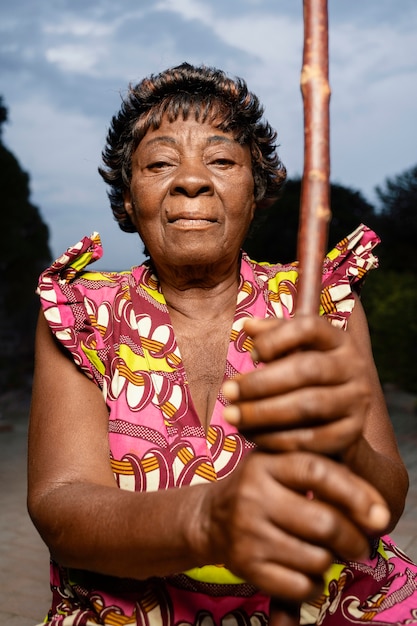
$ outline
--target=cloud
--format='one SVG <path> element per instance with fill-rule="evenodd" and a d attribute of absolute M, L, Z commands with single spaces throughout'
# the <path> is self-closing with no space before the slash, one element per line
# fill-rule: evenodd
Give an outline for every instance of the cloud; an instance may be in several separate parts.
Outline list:
<path fill-rule="evenodd" d="M 302 55 L 302 3 L 279 0 L 156 0 L 150 3 L 125 0 L 122 5 L 111 0 L 60 0 L 59 4 L 40 0 L 13 0 L 0 8 L 0 92 L 9 108 L 11 121 L 3 133 L 8 145 L 31 176 L 34 202 L 40 207 L 51 229 L 54 254 L 91 230 L 101 230 L 106 247 L 105 267 L 133 264 L 141 247 L 136 238 L 119 232 L 112 219 L 103 184 L 96 171 L 110 118 L 120 106 L 120 99 L 128 83 L 186 60 L 221 67 L 231 74 L 243 76 L 265 105 L 267 119 L 278 129 L 281 155 L 291 175 L 302 173 L 303 135 L 302 101 L 299 86 Z M 353 0 L 349 3 L 329 0 L 330 21 L 332 177 L 339 182 L 363 190 L 369 197 L 375 184 L 415 163 L 415 102 L 417 98 L 416 38 L 417 8 L 414 0 Z"/>
<path fill-rule="evenodd" d="M 404 22 L 404 16 L 399 14 L 388 23 L 375 21 L 371 24 L 346 22 L 337 23 L 331 33 L 331 74 L 332 98 L 331 102 L 332 122 L 332 172 L 339 181 L 361 188 L 374 201 L 373 189 L 390 173 L 395 174 L 413 165 L 416 160 L 415 146 L 417 139 L 415 128 L 415 101 L 417 94 L 417 65 L 415 61 L 417 49 L 414 28 L 410 25 L 417 22 L 417 7 L 413 7 L 410 22 Z"/>
<path fill-rule="evenodd" d="M 81 45 L 67 44 L 49 48 L 45 52 L 46 61 L 57 65 L 60 70 L 72 72 L 79 72 L 84 74 L 88 74 L 92 71 L 101 55 L 100 49 L 93 49 L 88 45 Z"/>

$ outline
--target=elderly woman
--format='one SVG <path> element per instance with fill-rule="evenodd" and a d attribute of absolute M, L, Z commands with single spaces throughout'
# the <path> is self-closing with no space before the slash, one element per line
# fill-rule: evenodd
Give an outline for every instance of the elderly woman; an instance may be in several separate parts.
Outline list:
<path fill-rule="evenodd" d="M 100 174 L 109 185 L 112 210 L 122 230 L 139 233 L 150 259 L 142 265 L 120 273 L 85 271 L 85 266 L 102 255 L 98 235 L 81 240 L 42 274 L 39 287 L 43 308 L 38 327 L 29 456 L 29 513 L 51 552 L 52 605 L 46 623 L 52 625 L 132 624 L 169 625 L 207 623 L 266 624 L 271 596 L 283 601 L 303 602 L 302 623 L 349 624 L 351 619 L 388 623 L 412 617 L 412 607 L 417 606 L 414 565 L 407 563 L 389 540 L 377 538 L 394 527 L 404 506 L 408 478 L 398 452 L 372 357 L 365 317 L 353 287 L 376 261 L 371 252 L 378 238 L 363 226 L 340 244 L 325 261 L 323 271 L 322 318 L 293 318 L 297 279 L 297 264 L 272 266 L 252 262 L 240 249 L 256 212 L 277 195 L 286 173 L 275 152 L 275 134 L 262 117 L 261 105 L 242 80 L 231 80 L 222 71 L 185 64 L 146 79 L 130 90 L 118 115 L 113 118 Z"/>

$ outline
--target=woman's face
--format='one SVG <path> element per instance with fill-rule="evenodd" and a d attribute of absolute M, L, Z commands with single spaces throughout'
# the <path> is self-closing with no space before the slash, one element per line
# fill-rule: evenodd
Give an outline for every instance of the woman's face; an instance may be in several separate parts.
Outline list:
<path fill-rule="evenodd" d="M 158 129 L 148 131 L 132 156 L 132 176 L 130 188 L 125 194 L 125 208 L 135 225 L 157 268 L 221 264 L 236 264 L 240 248 L 253 216 L 255 205 L 251 158 L 249 148 L 238 143 L 231 133 L 225 133 L 209 123 L 201 123 L 191 119 L 185 121 L 181 118 L 171 123 L 165 118 Z"/>

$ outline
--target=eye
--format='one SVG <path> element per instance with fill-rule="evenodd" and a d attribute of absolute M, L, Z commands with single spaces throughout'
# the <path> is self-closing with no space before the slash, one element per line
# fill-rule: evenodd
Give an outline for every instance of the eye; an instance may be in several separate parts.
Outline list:
<path fill-rule="evenodd" d="M 210 161 L 210 165 L 223 169 L 227 169 L 234 166 L 235 165 L 235 161 L 233 159 L 225 157 L 220 157 Z"/>
<path fill-rule="evenodd" d="M 157 172 L 162 170 L 166 168 L 172 167 L 172 164 L 166 161 L 160 160 L 149 163 L 146 168 L 150 171 Z"/>

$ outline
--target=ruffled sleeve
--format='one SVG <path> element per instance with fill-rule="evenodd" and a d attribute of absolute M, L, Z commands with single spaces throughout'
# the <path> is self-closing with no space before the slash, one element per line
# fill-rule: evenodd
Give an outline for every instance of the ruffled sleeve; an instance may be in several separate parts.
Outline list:
<path fill-rule="evenodd" d="M 113 330 L 110 309 L 121 286 L 122 274 L 102 272 L 84 272 L 85 266 L 102 257 L 102 248 L 99 233 L 93 233 L 90 237 L 86 237 L 68 250 L 41 274 L 37 289 L 45 317 L 55 337 L 71 354 L 75 362 L 87 376 L 93 379 L 101 388 L 105 371 L 103 355 L 109 355 L 109 351 L 114 342 L 110 340 Z"/>
<path fill-rule="evenodd" d="M 358 228 L 340 242 L 327 254 L 323 263 L 322 274 L 322 289 L 320 301 L 320 314 L 325 315 L 331 323 L 344 329 L 355 304 L 354 291 L 358 292 L 364 277 L 368 271 L 378 266 L 378 261 L 372 251 L 380 241 L 379 237 L 365 225 L 361 224 Z M 257 263 L 250 261 L 245 254 L 242 261 L 250 263 L 256 282 L 264 291 L 267 304 L 266 317 L 290 318 L 295 315 L 296 309 L 299 268 L 298 262 L 287 264 L 272 265 L 268 263 Z"/>
<path fill-rule="evenodd" d="M 378 267 L 378 258 L 373 254 L 373 250 L 380 240 L 376 233 L 362 223 L 358 228 L 336 245 L 327 255 L 323 264 L 323 272 L 321 300 L 321 314 L 325 314 L 333 324 L 345 328 L 355 303 L 354 292 L 359 292 L 364 278 L 368 271 Z"/>

